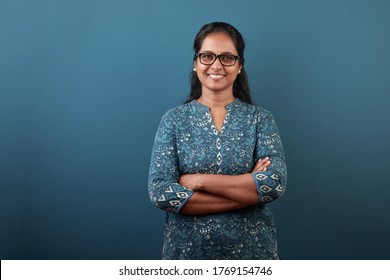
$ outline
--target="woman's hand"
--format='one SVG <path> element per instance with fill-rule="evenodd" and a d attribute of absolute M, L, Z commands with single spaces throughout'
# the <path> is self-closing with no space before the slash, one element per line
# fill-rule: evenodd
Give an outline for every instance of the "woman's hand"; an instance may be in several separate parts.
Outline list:
<path fill-rule="evenodd" d="M 263 159 L 261 159 L 257 162 L 252 171 L 252 173 L 257 172 L 262 172 L 267 171 L 268 166 L 272 165 L 271 164 L 271 163 L 268 156 Z"/>
<path fill-rule="evenodd" d="M 203 174 L 183 174 L 185 175 L 181 175 L 179 180 L 179 184 L 185 187 L 194 191 L 197 191 L 201 185 L 201 178 Z"/>

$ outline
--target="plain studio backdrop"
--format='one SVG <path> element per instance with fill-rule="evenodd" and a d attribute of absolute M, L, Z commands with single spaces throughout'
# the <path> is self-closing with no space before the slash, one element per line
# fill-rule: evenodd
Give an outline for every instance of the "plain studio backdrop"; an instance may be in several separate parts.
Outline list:
<path fill-rule="evenodd" d="M 246 66 L 255 102 L 273 113 L 277 121 L 285 148 L 289 174 L 287 190 L 282 198 L 270 205 L 276 219 L 281 257 L 285 259 L 387 259 L 390 246 L 390 186 L 389 182 L 390 130 L 390 2 L 383 0 L 299 0 L 225 1 L 89 0 L 66 1 L 54 0 L 0 0 L 0 259 L 160 259 L 165 214 L 150 203 L 147 192 L 147 180 L 151 149 L 160 118 L 168 109 L 182 103 L 189 92 L 188 76 L 192 68 L 192 42 L 200 27 L 212 21 L 226 21 L 237 27 L 246 39 Z"/>

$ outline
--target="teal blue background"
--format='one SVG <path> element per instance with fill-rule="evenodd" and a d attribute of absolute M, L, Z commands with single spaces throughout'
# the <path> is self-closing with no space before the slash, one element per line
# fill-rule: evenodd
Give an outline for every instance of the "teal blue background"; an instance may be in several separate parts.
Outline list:
<path fill-rule="evenodd" d="M 166 110 L 183 102 L 189 91 L 188 76 L 192 68 L 192 45 L 194 37 L 201 26 L 211 21 L 226 21 L 234 25 L 242 32 L 247 41 L 246 66 L 256 103 L 272 111 L 278 123 L 285 148 L 289 172 L 288 189 L 282 199 L 270 205 L 276 217 L 281 257 L 285 259 L 388 259 L 390 246 L 389 128 L 390 124 L 390 2 L 377 0 L 328 0 L 196 1 L 116 0 L 112 1 L 0 0 L 0 259 L 159 259 L 162 245 L 164 213 L 153 206 L 147 197 L 147 174 L 154 135 L 161 117 Z"/>

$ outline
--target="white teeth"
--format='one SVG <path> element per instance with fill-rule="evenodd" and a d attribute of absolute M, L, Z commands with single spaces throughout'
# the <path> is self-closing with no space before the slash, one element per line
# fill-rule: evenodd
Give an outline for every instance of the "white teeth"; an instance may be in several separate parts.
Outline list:
<path fill-rule="evenodd" d="M 213 79 L 220 79 L 224 77 L 224 75 L 213 74 L 209 74 L 209 77 Z"/>

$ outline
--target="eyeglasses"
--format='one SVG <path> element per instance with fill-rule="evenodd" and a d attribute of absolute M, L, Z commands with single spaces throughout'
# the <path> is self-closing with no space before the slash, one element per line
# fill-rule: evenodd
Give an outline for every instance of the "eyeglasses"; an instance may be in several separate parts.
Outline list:
<path fill-rule="evenodd" d="M 198 57 L 201 64 L 207 65 L 211 65 L 215 62 L 218 57 L 220 62 L 223 66 L 225 66 L 230 67 L 235 65 L 237 59 L 242 59 L 238 56 L 230 54 L 224 54 L 218 55 L 211 53 L 197 53 L 199 54 L 195 54 L 194 59 Z"/>

